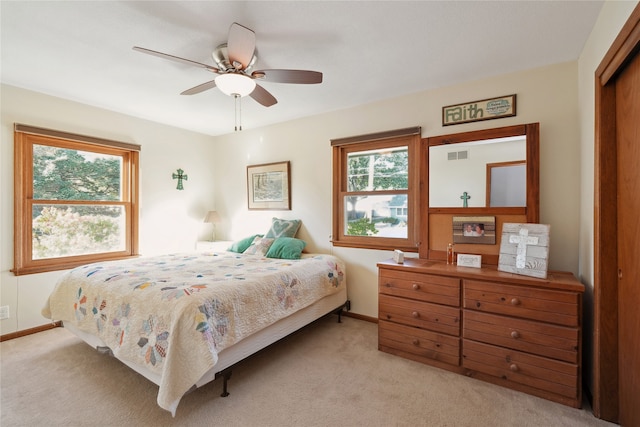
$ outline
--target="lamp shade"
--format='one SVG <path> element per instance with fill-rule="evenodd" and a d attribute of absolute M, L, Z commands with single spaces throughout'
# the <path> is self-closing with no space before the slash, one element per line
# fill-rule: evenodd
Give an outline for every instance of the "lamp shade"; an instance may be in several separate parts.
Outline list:
<path fill-rule="evenodd" d="M 225 94 L 229 96 L 237 95 L 243 97 L 252 93 L 256 85 L 255 81 L 249 77 L 241 74 L 229 73 L 218 75 L 215 79 L 216 86 Z"/>
<path fill-rule="evenodd" d="M 203 222 L 208 223 L 219 223 L 220 221 L 220 217 L 217 211 L 209 211 L 206 215 Z"/>

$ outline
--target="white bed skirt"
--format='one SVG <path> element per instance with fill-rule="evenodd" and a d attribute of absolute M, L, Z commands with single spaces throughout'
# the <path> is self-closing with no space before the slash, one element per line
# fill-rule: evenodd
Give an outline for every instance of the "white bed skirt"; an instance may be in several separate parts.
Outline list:
<path fill-rule="evenodd" d="M 194 384 L 199 388 L 215 379 L 216 374 L 275 342 L 283 338 L 344 304 L 347 300 L 346 286 L 341 286 L 339 292 L 329 295 L 311 305 L 296 312 L 290 316 L 286 317 L 221 351 L 218 355 L 218 362 L 212 369 L 207 372 Z M 71 324 L 63 324 L 64 327 L 94 348 L 106 348 L 105 343 L 97 337 L 77 329 Z M 119 359 L 123 363 L 155 384 L 160 385 L 161 376 L 144 367 Z"/>

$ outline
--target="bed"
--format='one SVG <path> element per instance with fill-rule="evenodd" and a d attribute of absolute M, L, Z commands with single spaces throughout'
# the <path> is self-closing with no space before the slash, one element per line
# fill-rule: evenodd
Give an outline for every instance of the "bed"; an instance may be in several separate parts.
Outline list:
<path fill-rule="evenodd" d="M 194 388 L 206 384 L 220 376 L 224 377 L 223 395 L 227 395 L 227 383 L 232 365 L 313 321 L 333 311 L 340 311 L 347 303 L 345 265 L 339 258 L 324 254 L 302 254 L 300 259 L 269 258 L 263 255 L 229 252 L 193 252 L 89 264 L 71 270 L 60 279 L 42 311 L 45 317 L 58 322 L 92 346 L 113 356 L 159 386 L 157 404 L 174 415 L 183 395 Z"/>

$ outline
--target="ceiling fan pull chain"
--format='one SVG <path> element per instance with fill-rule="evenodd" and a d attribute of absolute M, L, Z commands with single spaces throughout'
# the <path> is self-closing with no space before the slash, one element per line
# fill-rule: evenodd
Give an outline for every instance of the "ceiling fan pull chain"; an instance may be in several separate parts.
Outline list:
<path fill-rule="evenodd" d="M 238 94 L 233 94 L 234 98 L 234 103 L 235 103 L 234 107 L 235 119 L 235 131 L 240 131 L 242 130 L 241 119 L 241 96 Z"/>
<path fill-rule="evenodd" d="M 238 95 L 237 98 L 238 107 L 238 111 L 239 119 L 238 118 L 239 131 L 242 131 L 242 112 L 241 99 L 242 99 L 240 95 Z"/>

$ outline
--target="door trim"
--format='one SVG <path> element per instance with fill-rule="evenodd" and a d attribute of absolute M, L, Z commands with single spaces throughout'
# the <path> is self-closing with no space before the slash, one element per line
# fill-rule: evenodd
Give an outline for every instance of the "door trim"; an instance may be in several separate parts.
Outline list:
<path fill-rule="evenodd" d="M 619 414 L 618 343 L 617 240 L 617 156 L 615 96 L 615 84 L 616 78 L 626 65 L 640 50 L 640 2 L 630 16 L 601 62 L 595 73 L 595 136 L 594 195 L 594 314 L 593 347 L 593 412 L 596 417 L 617 422 Z"/>

